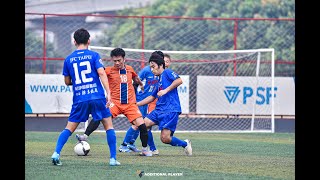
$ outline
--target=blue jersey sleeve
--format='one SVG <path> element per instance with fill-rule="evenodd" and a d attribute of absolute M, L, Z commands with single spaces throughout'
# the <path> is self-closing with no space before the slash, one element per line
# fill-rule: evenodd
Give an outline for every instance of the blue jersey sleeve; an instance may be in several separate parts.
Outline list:
<path fill-rule="evenodd" d="M 97 53 L 95 53 L 94 61 L 95 65 L 95 70 L 96 70 L 102 67 L 104 68 L 104 66 L 101 57 L 100 59 L 100 55 Z"/>
<path fill-rule="evenodd" d="M 170 69 L 167 69 L 163 72 L 165 72 L 168 78 L 172 81 L 176 80 L 177 79 L 181 77 L 176 73 Z"/>
<path fill-rule="evenodd" d="M 146 67 L 148 66 L 145 67 L 141 70 L 140 71 L 138 74 L 139 77 L 142 82 L 145 83 L 144 86 L 145 89 L 146 87 L 145 88 L 146 80 L 145 82 L 146 78 Z M 144 94 L 141 90 L 141 88 L 138 92 L 138 88 L 136 94 L 137 100 L 143 99 L 146 98 L 142 95 Z"/>
<path fill-rule="evenodd" d="M 70 76 L 69 68 L 67 67 L 68 65 L 67 60 L 69 59 L 65 59 L 63 69 L 63 73 L 61 73 L 65 76 Z"/>
<path fill-rule="evenodd" d="M 146 67 L 144 67 L 138 74 L 138 75 L 141 80 L 141 81 L 145 79 L 146 77 Z"/>

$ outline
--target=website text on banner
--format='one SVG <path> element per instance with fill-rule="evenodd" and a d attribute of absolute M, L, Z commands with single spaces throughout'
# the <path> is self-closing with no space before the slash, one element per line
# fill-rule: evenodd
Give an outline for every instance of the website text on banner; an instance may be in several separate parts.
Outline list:
<path fill-rule="evenodd" d="M 64 83 L 63 76 L 59 74 L 25 74 L 25 113 L 29 114 L 30 113 L 70 113 L 70 109 L 72 102 L 72 86 L 66 86 Z M 179 97 L 181 102 L 182 114 L 189 114 L 189 75 L 181 75 L 183 83 L 178 89 Z M 91 93 L 86 91 L 86 87 L 83 87 L 82 93 Z"/>

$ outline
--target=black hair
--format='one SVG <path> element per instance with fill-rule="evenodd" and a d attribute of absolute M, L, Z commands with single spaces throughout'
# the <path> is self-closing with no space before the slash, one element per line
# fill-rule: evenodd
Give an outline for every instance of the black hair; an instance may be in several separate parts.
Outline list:
<path fill-rule="evenodd" d="M 81 44 L 87 44 L 90 37 L 90 36 L 89 32 L 85 29 L 83 28 L 79 28 L 81 29 L 76 30 L 73 37 L 74 37 L 74 39 L 78 45 Z"/>
<path fill-rule="evenodd" d="M 111 57 L 118 56 L 122 56 L 124 59 L 125 55 L 125 51 L 121 48 L 116 48 L 112 50 L 110 54 Z"/>
<path fill-rule="evenodd" d="M 161 57 L 162 56 L 156 53 L 152 53 L 152 54 L 149 59 L 149 64 L 150 62 L 154 62 L 159 66 L 161 66 L 162 65 L 165 70 L 165 63 L 164 59 Z"/>
<path fill-rule="evenodd" d="M 151 55 L 155 53 L 159 55 L 163 58 L 164 58 L 164 53 L 162 51 L 156 50 L 158 51 L 154 51 Z"/>

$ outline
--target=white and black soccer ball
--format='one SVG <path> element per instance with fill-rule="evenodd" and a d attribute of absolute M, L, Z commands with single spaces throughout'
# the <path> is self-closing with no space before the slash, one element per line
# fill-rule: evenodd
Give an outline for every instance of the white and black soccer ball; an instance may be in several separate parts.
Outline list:
<path fill-rule="evenodd" d="M 90 150 L 90 146 L 88 142 L 86 141 L 82 141 L 78 142 L 74 147 L 74 151 L 76 155 L 77 154 L 79 156 L 86 156 L 89 152 Z"/>

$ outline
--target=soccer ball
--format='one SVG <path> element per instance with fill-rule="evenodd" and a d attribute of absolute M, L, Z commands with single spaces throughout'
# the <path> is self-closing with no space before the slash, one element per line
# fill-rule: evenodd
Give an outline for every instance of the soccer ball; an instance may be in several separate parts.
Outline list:
<path fill-rule="evenodd" d="M 90 146 L 88 142 L 84 141 L 82 141 L 78 142 L 74 147 L 74 151 L 76 155 L 77 154 L 79 156 L 85 156 L 89 153 L 90 149 Z"/>

